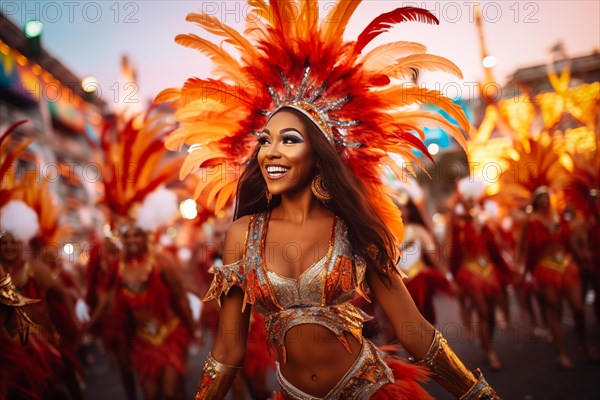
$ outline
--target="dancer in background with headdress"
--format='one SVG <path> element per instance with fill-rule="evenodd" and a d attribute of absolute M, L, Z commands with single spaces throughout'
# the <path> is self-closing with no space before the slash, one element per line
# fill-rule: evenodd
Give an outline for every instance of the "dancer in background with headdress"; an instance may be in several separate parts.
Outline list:
<path fill-rule="evenodd" d="M 85 301 L 90 311 L 90 319 L 87 325 L 88 333 L 100 339 L 104 351 L 116 361 L 127 400 L 133 400 L 137 398 L 135 382 L 135 378 L 128 359 L 127 348 L 127 337 L 131 336 L 131 332 L 127 332 L 128 326 L 124 326 L 123 321 L 125 321 L 124 310 L 116 307 L 115 286 L 117 282 L 120 252 L 119 242 L 111 230 L 109 224 L 104 224 L 102 235 L 100 239 L 92 238 L 92 245 L 89 254 L 89 260 L 86 272 L 86 288 Z"/>
<path fill-rule="evenodd" d="M 165 127 L 158 116 L 145 119 L 140 129 L 134 127 L 131 120 L 120 132 L 105 131 L 101 140 L 101 159 L 104 193 L 102 203 L 111 211 L 111 235 L 118 241 L 119 257 L 114 285 L 93 312 L 91 325 L 108 318 L 121 318 L 119 334 L 125 336 L 118 341 L 125 344 L 126 359 L 122 361 L 136 373 L 145 399 L 184 399 L 183 395 L 186 358 L 190 339 L 197 331 L 190 309 L 187 296 L 174 265 L 174 258 L 154 250 L 157 229 L 172 220 L 178 210 L 177 195 L 162 186 L 172 179 L 180 161 L 175 157 L 166 160 L 167 152 L 162 143 Z M 111 310 L 111 301 L 115 301 L 111 316 L 105 314 Z"/>
<path fill-rule="evenodd" d="M 428 55 L 421 44 L 402 42 L 386 44 L 364 53 L 365 46 L 396 23 L 404 21 L 439 22 L 429 11 L 412 7 L 400 8 L 377 17 L 354 42 L 343 42 L 344 31 L 359 2 L 340 0 L 327 22 L 319 23 L 318 1 L 284 1 L 250 1 L 249 29 L 243 35 L 209 15 L 190 13 L 187 18 L 231 44 L 241 53 L 240 61 L 208 40 L 192 34 L 177 36 L 178 42 L 206 53 L 216 64 L 220 80 L 189 79 L 182 88 L 163 91 L 156 101 L 174 101 L 180 125 L 166 143 L 174 149 L 188 143 L 191 151 L 182 168 L 183 175 L 199 167 L 212 167 L 218 172 L 198 191 L 220 207 L 237 191 L 235 216 L 225 238 L 223 266 L 218 268 L 206 300 L 216 299 L 221 305 L 219 332 L 200 379 L 196 399 L 223 399 L 243 362 L 252 306 L 265 315 L 269 343 L 276 349 L 278 360 L 276 374 L 283 391 L 278 398 L 375 399 L 430 398 L 418 384 L 428 372 L 458 398 L 499 398 L 479 373 L 466 370 L 441 335 L 418 312 L 395 265 L 398 244 L 403 235 L 400 215 L 381 180 L 386 165 L 400 177 L 402 172 L 388 153 L 396 153 L 416 162 L 412 148 L 428 151 L 412 132 L 422 133 L 425 124 L 441 125 L 464 143 L 461 131 L 439 115 L 402 108 L 422 102 L 435 102 L 468 131 L 468 123 L 461 109 L 437 91 L 391 84 L 391 78 L 408 79 L 416 69 L 440 69 L 461 75 L 455 65 L 440 57 Z M 362 323 L 367 317 L 350 304 L 355 294 L 378 301 L 404 347 L 420 361 L 418 366 L 405 364 L 384 354 L 362 335 Z M 289 19 L 290 6 L 301 12 L 297 20 Z M 404 332 L 406 326 L 414 327 L 414 335 Z"/>
<path fill-rule="evenodd" d="M 591 272 L 593 280 L 593 288 L 595 293 L 594 306 L 596 321 L 600 325 L 600 246 L 594 245 L 600 236 L 600 185 L 597 186 L 589 190 L 590 213 L 591 217 L 588 221 L 587 228 L 588 259 L 587 257 L 589 268 Z"/>
<path fill-rule="evenodd" d="M 569 175 L 568 181 L 565 187 L 565 197 L 572 206 L 583 214 L 585 221 L 583 228 L 584 231 L 580 267 L 585 270 L 591 281 L 591 285 L 595 293 L 594 307 L 597 323 L 600 323 L 600 248 L 597 244 L 600 233 L 600 140 L 595 140 L 591 149 L 569 152 L 573 163 L 573 173 Z"/>
<path fill-rule="evenodd" d="M 434 294 L 441 294 L 450 295 L 454 294 L 453 278 L 446 266 L 441 264 L 441 254 L 428 223 L 425 222 L 421 211 L 417 205 L 422 196 L 422 191 L 415 182 L 411 187 L 413 192 L 402 188 L 394 201 L 400 209 L 405 229 L 403 242 L 400 247 L 401 255 L 397 266 L 408 276 L 403 280 L 419 311 L 434 326 L 436 322 L 436 315 L 433 303 Z"/>
<path fill-rule="evenodd" d="M 75 277 L 64 269 L 63 260 L 61 254 L 62 247 L 66 244 L 70 234 L 70 227 L 60 223 L 60 216 L 62 209 L 50 187 L 49 178 L 35 174 L 32 180 L 25 180 L 25 186 L 20 198 L 37 213 L 39 222 L 39 232 L 30 243 L 35 256 L 35 262 L 40 263 L 47 267 L 57 285 L 61 286 L 62 290 L 58 291 L 50 291 L 44 299 L 52 325 L 57 346 L 60 352 L 64 366 L 62 374 L 73 399 L 81 399 L 83 395 L 84 370 L 77 353 L 81 343 L 81 326 L 75 312 L 75 305 L 83 301 L 79 283 Z"/>
<path fill-rule="evenodd" d="M 2 371 L 0 375 L 0 399 L 41 399 L 53 377 L 51 366 L 42 359 L 35 357 L 35 353 L 25 346 L 36 347 L 35 338 L 32 344 L 28 343 L 29 339 L 29 331 L 34 323 L 23 309 L 27 305 L 37 303 L 40 299 L 30 299 L 21 295 L 13 284 L 11 276 L 5 272 L 0 263 L 0 349 L 0 367 Z"/>
<path fill-rule="evenodd" d="M 501 177 L 501 194 L 504 201 L 514 204 L 525 199 L 530 199 L 531 205 L 519 248 L 522 282 L 528 271 L 532 275 L 536 289 L 540 296 L 548 327 L 553 338 L 557 351 L 559 366 L 564 369 L 572 369 L 573 365 L 565 350 L 561 326 L 562 303 L 565 298 L 572 309 L 577 337 L 584 352 L 593 358 L 593 352 L 587 341 L 583 309 L 582 289 L 578 266 L 573 262 L 573 236 L 570 232 L 568 222 L 561 218 L 551 200 L 551 192 L 564 186 L 569 174 L 561 160 L 563 149 L 544 132 L 537 140 L 527 139 L 515 143 L 516 156 L 509 168 Z"/>
<path fill-rule="evenodd" d="M 0 340 L 2 347 L 0 354 L 0 396 L 4 395 L 8 399 L 44 399 L 53 396 L 70 399 L 66 385 L 62 382 L 59 371 L 63 368 L 61 357 L 55 344 L 48 313 L 42 300 L 48 290 L 58 290 L 48 271 L 42 267 L 35 268 L 38 272 L 34 278 L 30 262 L 25 257 L 25 246 L 35 235 L 39 227 L 36 213 L 21 201 L 12 200 L 0 207 L 0 315 L 1 319 Z M 34 300 L 29 300 L 29 295 L 26 297 L 21 293 L 32 292 L 33 285 L 40 289 L 33 293 L 41 296 Z"/>
<path fill-rule="evenodd" d="M 459 201 L 451 222 L 451 231 L 450 268 L 454 275 L 464 297 L 467 302 L 465 313 L 470 313 L 473 308 L 478 316 L 478 323 L 480 343 L 491 370 L 497 370 L 501 368 L 501 363 L 492 347 L 492 340 L 496 323 L 496 309 L 507 300 L 503 299 L 506 294 L 503 288 L 503 275 L 512 275 L 512 270 L 503 257 L 493 231 L 488 224 L 478 202 L 485 192 L 485 186 L 483 181 L 469 177 L 460 180 L 458 184 Z M 465 315 L 466 322 L 470 322 L 470 315 Z"/>
<path fill-rule="evenodd" d="M 27 192 L 35 189 L 31 185 L 42 185 L 37 174 L 32 181 L 19 180 L 13 164 L 32 140 L 25 140 L 18 144 L 13 143 L 9 134 L 23 122 L 14 125 L 0 137 L 1 158 L 0 167 L 0 264 L 4 272 L 11 275 L 12 284 L 21 296 L 42 300 L 34 303 L 22 304 L 23 310 L 34 324 L 29 339 L 29 344 L 14 364 L 9 367 L 23 374 L 39 374 L 47 378 L 47 382 L 36 388 L 27 388 L 34 397 L 76 399 L 81 398 L 81 389 L 78 381 L 74 374 L 74 367 L 77 363 L 74 352 L 69 354 L 67 350 L 70 346 L 63 341 L 61 321 L 77 332 L 73 301 L 65 287 L 54 277 L 46 259 L 42 258 L 40 252 L 29 252 L 32 239 L 40 233 L 40 216 L 49 217 L 45 212 L 42 216 L 41 209 L 35 210 L 23 201 L 29 199 Z M 58 228 L 56 218 L 44 218 L 42 235 L 48 235 L 47 227 Z M 53 320 L 52 305 L 61 308 L 65 321 Z M 49 300 L 55 296 L 53 305 Z"/>

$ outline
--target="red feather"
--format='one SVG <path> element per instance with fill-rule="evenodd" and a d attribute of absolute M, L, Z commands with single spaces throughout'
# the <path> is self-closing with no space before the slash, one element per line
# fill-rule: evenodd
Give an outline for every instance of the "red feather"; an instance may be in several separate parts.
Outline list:
<path fill-rule="evenodd" d="M 151 142 L 145 149 L 139 158 L 141 161 L 146 160 L 152 155 L 161 151 L 164 145 L 164 142 L 161 137 Z M 136 182 L 138 181 L 143 170 L 143 168 L 136 168 L 134 171 L 133 181 Z M 167 134 L 171 132 L 167 132 Z"/>
<path fill-rule="evenodd" d="M 122 187 L 127 187 L 127 182 L 131 177 L 130 170 L 133 166 L 131 162 L 132 150 L 133 145 L 139 132 L 133 126 L 134 118 L 130 118 L 127 122 L 126 126 L 123 131 L 116 134 L 124 136 L 123 144 L 124 142 L 123 151 L 123 173 L 121 177 L 121 183 Z"/>
<path fill-rule="evenodd" d="M 376 87 L 383 87 L 389 85 L 391 81 L 389 77 L 386 75 L 378 75 L 378 76 L 371 78 L 369 81 L 370 84 Z"/>
<path fill-rule="evenodd" d="M 0 136 L 0 144 L 11 135 L 12 132 L 19 126 L 23 124 L 29 120 L 22 120 L 17 122 L 8 128 L 8 130 L 1 135 Z"/>
<path fill-rule="evenodd" d="M 395 24 L 408 21 L 416 21 L 439 25 L 439 20 L 429 11 L 424 9 L 413 7 L 402 7 L 387 13 L 382 14 L 374 19 L 363 31 L 358 37 L 354 50 L 354 54 L 360 54 L 366 45 L 372 41 L 378 35 L 387 31 Z"/>
<path fill-rule="evenodd" d="M 410 143 L 418 150 L 425 154 L 431 161 L 435 163 L 433 158 L 424 144 L 419 138 L 412 134 L 408 132 L 402 131 L 397 131 L 396 134 L 403 139 Z"/>

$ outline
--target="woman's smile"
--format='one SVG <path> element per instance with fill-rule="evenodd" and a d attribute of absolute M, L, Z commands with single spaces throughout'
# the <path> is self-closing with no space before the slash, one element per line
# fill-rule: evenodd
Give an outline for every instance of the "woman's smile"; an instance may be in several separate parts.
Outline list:
<path fill-rule="evenodd" d="M 271 118 L 261 133 L 258 140 L 260 147 L 258 155 L 258 161 L 261 166 L 262 173 L 269 192 L 274 195 L 278 195 L 295 192 L 302 189 L 309 188 L 316 162 L 314 158 L 312 147 L 308 139 L 306 125 L 300 117 L 291 111 L 282 110 Z"/>
<path fill-rule="evenodd" d="M 290 167 L 279 164 L 267 164 L 266 163 L 265 168 L 267 172 L 267 176 L 269 180 L 277 180 L 281 179 L 286 176 L 286 175 L 290 169 Z"/>

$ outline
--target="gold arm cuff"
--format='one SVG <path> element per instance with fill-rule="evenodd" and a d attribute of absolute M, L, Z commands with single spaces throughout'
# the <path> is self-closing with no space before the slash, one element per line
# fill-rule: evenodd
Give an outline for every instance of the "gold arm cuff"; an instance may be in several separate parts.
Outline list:
<path fill-rule="evenodd" d="M 435 380 L 458 399 L 463 400 L 499 400 L 500 398 L 485 380 L 479 369 L 474 372 L 469 371 L 450 347 L 445 339 L 439 331 L 436 331 L 430 349 L 423 359 L 416 364 L 427 367 L 432 374 L 433 379 Z"/>
<path fill-rule="evenodd" d="M 488 384 L 480 370 L 476 369 L 473 373 L 477 379 L 477 381 L 473 387 L 465 394 L 461 398 L 460 400 L 501 400 L 500 396 L 496 393 L 492 387 Z"/>
<path fill-rule="evenodd" d="M 211 354 L 209 353 L 205 361 L 203 372 L 198 385 L 197 392 L 194 398 L 195 400 L 214 399 L 223 399 L 228 391 L 234 380 L 238 371 L 241 367 L 230 366 L 219 362 L 213 358 Z"/>

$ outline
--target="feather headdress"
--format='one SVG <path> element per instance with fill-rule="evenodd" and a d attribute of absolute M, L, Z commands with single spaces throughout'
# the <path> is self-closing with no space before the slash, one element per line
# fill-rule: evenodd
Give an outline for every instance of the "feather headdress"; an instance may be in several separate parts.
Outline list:
<path fill-rule="evenodd" d="M 130 221 L 136 219 L 136 208 L 140 206 L 147 196 L 170 181 L 177 179 L 177 172 L 182 161 L 180 157 L 170 155 L 164 145 L 164 138 L 170 132 L 170 128 L 160 114 L 150 117 L 146 115 L 140 128 L 136 127 L 134 123 L 135 118 L 130 119 L 121 130 L 116 130 L 113 124 L 107 124 L 101 135 L 96 161 L 101 173 L 104 193 L 99 202 L 107 207 L 110 214 L 108 219 L 114 229 L 121 219 Z"/>
<path fill-rule="evenodd" d="M 25 186 L 18 180 L 14 164 L 22 153 L 24 152 L 32 141 L 32 139 L 26 139 L 17 144 L 10 135 L 21 125 L 28 121 L 24 120 L 16 123 L 9 127 L 6 132 L 0 135 L 0 236 L 5 232 L 9 232 L 18 240 L 27 242 L 37 234 L 40 228 L 37 213 L 20 199 Z"/>
<path fill-rule="evenodd" d="M 14 168 L 14 163 L 26 149 L 32 141 L 32 139 L 27 139 L 17 144 L 9 137 L 14 130 L 27 121 L 23 120 L 14 124 L 7 129 L 7 131 L 0 135 L 0 209 L 10 201 L 22 188 L 16 178 L 16 174 Z"/>
<path fill-rule="evenodd" d="M 578 209 L 583 210 L 586 214 L 590 212 L 590 205 L 589 200 L 591 196 L 600 196 L 600 139 L 595 139 L 595 149 L 591 150 L 571 153 L 571 158 L 573 162 L 573 173 L 569 177 L 564 189 L 567 200 Z"/>
<path fill-rule="evenodd" d="M 200 51 L 213 60 L 215 79 L 190 78 L 181 88 L 164 90 L 156 98 L 157 102 L 174 101 L 180 127 L 171 134 L 166 143 L 169 148 L 177 149 L 186 144 L 192 147 L 181 169 L 181 178 L 200 168 L 222 168 L 222 174 L 212 174 L 196 192 L 196 196 L 203 196 L 219 210 L 233 197 L 243 167 L 256 148 L 254 133 L 263 128 L 269 116 L 283 107 L 290 107 L 302 113 L 318 127 L 348 165 L 366 190 L 371 205 L 399 241 L 402 237 L 402 227 L 398 211 L 383 189 L 382 178 L 386 166 L 399 176 L 403 173 L 389 154 L 399 154 L 407 160 L 417 161 L 412 152 L 415 148 L 428 155 L 422 140 L 424 126 L 441 126 L 449 132 L 464 146 L 463 132 L 440 115 L 421 111 L 408 110 L 406 106 L 424 103 L 434 103 L 457 121 L 464 131 L 468 133 L 468 121 L 460 108 L 440 92 L 410 85 L 392 85 L 392 79 L 409 80 L 416 70 L 438 70 L 461 76 L 460 70 L 451 62 L 441 57 L 428 54 L 422 44 L 407 42 L 387 43 L 365 52 L 366 46 L 375 38 L 400 22 L 413 21 L 437 24 L 439 20 L 427 10 L 411 7 L 403 7 L 376 17 L 354 41 L 343 41 L 345 29 L 360 1 L 340 0 L 335 5 L 335 12 L 325 21 L 319 21 L 319 5 L 317 0 L 271 0 L 249 0 L 250 13 L 245 33 L 241 33 L 204 13 L 191 13 L 186 18 L 237 50 L 239 57 L 234 57 L 221 46 L 194 34 L 184 34 L 176 36 L 177 43 Z M 296 18 L 291 18 L 290 10 L 298 11 Z"/>
<path fill-rule="evenodd" d="M 520 206 L 532 200 L 541 188 L 557 190 L 563 188 L 567 181 L 569 173 L 564 163 L 566 154 L 564 147 L 561 143 L 551 138 L 548 133 L 543 133 L 537 140 L 529 139 L 515 142 L 514 151 L 506 157 L 508 167 L 500 176 L 500 183 L 501 189 L 496 198 L 503 204 Z"/>
<path fill-rule="evenodd" d="M 51 245 L 55 245 L 66 240 L 72 231 L 71 227 L 65 224 L 60 224 L 60 217 L 62 208 L 55 196 L 50 187 L 50 181 L 45 177 L 36 174 L 34 175 L 29 175 L 25 182 L 25 186 L 20 194 L 19 198 L 36 212 L 39 220 L 39 241 L 37 244 L 41 246 Z"/>

